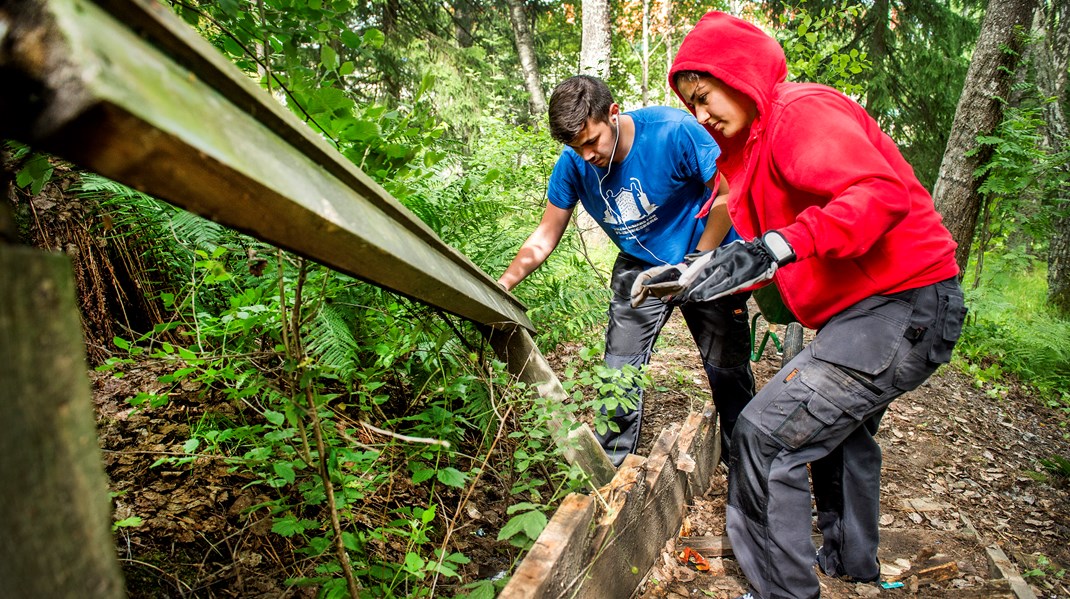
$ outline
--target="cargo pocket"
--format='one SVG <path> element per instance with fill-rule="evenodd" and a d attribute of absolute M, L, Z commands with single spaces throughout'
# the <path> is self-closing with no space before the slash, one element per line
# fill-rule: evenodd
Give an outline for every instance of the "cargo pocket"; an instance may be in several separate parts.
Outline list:
<path fill-rule="evenodd" d="M 942 364 L 950 361 L 952 351 L 961 334 L 963 324 L 967 310 L 962 296 L 954 293 L 941 297 L 941 308 L 943 324 L 941 328 L 941 334 L 934 341 L 929 353 L 929 359 L 935 363 Z"/>
<path fill-rule="evenodd" d="M 924 336 L 916 341 L 911 351 L 900 363 L 896 369 L 893 384 L 902 391 L 909 391 L 919 387 L 940 365 L 950 361 L 952 351 L 960 336 L 966 312 L 963 297 L 957 283 L 949 284 L 945 283 L 936 284 L 937 306 L 935 319 L 925 332 Z"/>
<path fill-rule="evenodd" d="M 811 346 L 815 358 L 872 376 L 876 375 L 888 369 L 904 340 L 904 334 L 910 322 L 913 309 L 911 304 L 900 299 L 886 296 L 871 296 L 846 309 L 827 323 L 819 332 Z"/>
<path fill-rule="evenodd" d="M 790 450 L 795 450 L 805 445 L 826 427 L 833 424 L 844 413 L 839 408 L 827 400 L 818 393 L 813 392 L 805 404 L 799 404 L 794 410 L 773 432 L 773 436 Z"/>

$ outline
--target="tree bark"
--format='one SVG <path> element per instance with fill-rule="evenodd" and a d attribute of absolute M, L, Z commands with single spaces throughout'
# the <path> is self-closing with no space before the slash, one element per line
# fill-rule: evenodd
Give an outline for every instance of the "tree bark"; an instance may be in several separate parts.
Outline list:
<path fill-rule="evenodd" d="M 92 401 L 71 268 L 67 256 L 0 243 L 0 345 L 0 377 L 6 395 L 0 403 L 0 422 L 5 430 L 0 436 L 0 503 L 5 507 L 0 539 L 0 597 L 94 598 L 123 598 L 123 583 L 110 530 L 111 517 L 106 482 L 92 410 Z"/>
<path fill-rule="evenodd" d="M 458 46 L 461 48 L 471 48 L 474 42 L 472 32 L 472 28 L 475 21 L 475 9 L 469 0 L 462 0 L 453 3 L 454 10 L 453 13 L 455 38 Z"/>
<path fill-rule="evenodd" d="M 650 0 L 643 0 L 642 9 L 642 37 L 641 66 L 642 70 L 641 91 L 642 106 L 649 106 L 649 91 L 650 41 Z"/>
<path fill-rule="evenodd" d="M 979 189 L 984 180 L 974 175 L 975 171 L 991 158 L 991 150 L 983 148 L 967 156 L 978 147 L 977 136 L 992 133 L 1000 123 L 1003 113 L 1002 100 L 1008 96 L 1022 47 L 1021 29 L 1029 26 L 1035 5 L 1034 0 L 989 0 L 977 45 L 974 52 L 958 104 L 950 137 L 943 157 L 933 195 L 937 210 L 943 214 L 945 223 L 958 245 L 956 257 L 961 273 L 965 271 L 980 208 Z"/>
<path fill-rule="evenodd" d="M 582 0 L 582 35 L 579 73 L 598 77 L 604 80 L 608 78 L 610 71 L 611 46 L 610 11 L 608 0 Z"/>
<path fill-rule="evenodd" d="M 529 94 L 529 108 L 533 117 L 537 117 L 547 111 L 547 104 L 541 81 L 531 30 L 528 24 L 528 15 L 523 0 L 507 0 L 511 24 L 524 78 L 525 86 Z"/>
<path fill-rule="evenodd" d="M 385 0 L 382 6 L 381 21 L 383 32 L 388 42 L 380 51 L 382 61 L 386 68 L 381 68 L 383 90 L 385 97 L 395 101 L 401 97 L 401 85 L 397 77 L 398 62 L 388 49 L 390 42 L 394 40 L 398 32 L 398 21 L 400 9 L 399 0 Z"/>
<path fill-rule="evenodd" d="M 663 37 L 666 55 L 666 73 L 670 72 L 676 50 L 673 41 L 672 11 L 673 7 L 672 0 L 665 0 L 663 8 L 663 19 L 665 26 Z M 666 79 L 662 81 L 663 87 L 664 103 L 670 106 L 675 96 Z"/>
<path fill-rule="evenodd" d="M 1070 130 L 1064 104 L 1067 91 L 1067 72 L 1070 60 L 1070 4 L 1064 0 L 1052 0 L 1038 5 L 1035 33 L 1038 38 L 1034 50 L 1039 91 L 1045 98 L 1055 98 L 1045 104 L 1045 140 L 1050 151 L 1059 152 L 1065 149 L 1070 141 Z M 1048 265 L 1048 303 L 1064 315 L 1070 314 L 1070 210 L 1061 208 L 1054 219 L 1052 237 L 1049 244 Z M 1070 170 L 1070 165 L 1063 164 L 1062 170 Z"/>
<path fill-rule="evenodd" d="M 872 73 L 883 73 L 883 64 L 887 59 L 888 55 L 889 19 L 890 4 L 889 0 L 876 0 L 867 12 L 867 18 L 872 19 L 872 31 L 869 37 L 868 52 L 867 58 L 872 62 Z M 878 99 L 875 87 L 870 87 L 866 99 L 866 106 L 874 118 L 878 118 L 879 113 L 877 109 Z"/>

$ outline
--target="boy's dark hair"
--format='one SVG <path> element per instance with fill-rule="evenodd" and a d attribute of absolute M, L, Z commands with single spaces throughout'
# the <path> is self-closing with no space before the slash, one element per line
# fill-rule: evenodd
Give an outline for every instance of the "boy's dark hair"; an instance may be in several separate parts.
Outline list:
<path fill-rule="evenodd" d="M 608 122 L 610 108 L 614 101 L 608 86 L 600 78 L 584 75 L 578 75 L 562 81 L 554 90 L 550 99 L 548 109 L 550 132 L 553 138 L 562 143 L 567 144 L 574 139 L 586 125 L 588 119 L 593 119 L 597 122 Z"/>

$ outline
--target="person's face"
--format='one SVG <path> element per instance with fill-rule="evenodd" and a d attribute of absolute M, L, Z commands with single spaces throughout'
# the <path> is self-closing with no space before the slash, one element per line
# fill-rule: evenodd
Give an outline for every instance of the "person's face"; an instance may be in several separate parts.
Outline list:
<path fill-rule="evenodd" d="M 599 122 L 592 118 L 588 119 L 584 128 L 567 144 L 587 162 L 595 166 L 605 169 L 609 164 L 617 139 L 615 119 L 619 119 L 619 114 L 612 111 L 608 122 Z"/>
<path fill-rule="evenodd" d="M 730 138 L 749 126 L 757 114 L 756 105 L 748 96 L 724 84 L 720 80 L 710 76 L 701 76 L 693 80 L 689 79 L 681 80 L 678 84 L 678 90 L 690 109 L 694 111 L 696 118 L 699 122 L 712 128 L 726 138 Z"/>

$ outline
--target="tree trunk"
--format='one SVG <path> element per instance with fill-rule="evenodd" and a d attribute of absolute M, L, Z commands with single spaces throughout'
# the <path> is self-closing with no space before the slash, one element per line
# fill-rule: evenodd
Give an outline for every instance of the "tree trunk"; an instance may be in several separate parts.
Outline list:
<path fill-rule="evenodd" d="M 386 98 L 396 101 L 401 97 L 401 85 L 397 78 L 398 62 L 389 49 L 390 42 L 394 40 L 398 32 L 399 0 L 386 0 L 382 7 L 382 30 L 388 42 L 381 50 L 381 63 L 386 68 L 381 68 L 383 91 Z"/>
<path fill-rule="evenodd" d="M 524 78 L 525 86 L 529 94 L 529 105 L 532 116 L 537 117 L 547 111 L 547 104 L 541 81 L 534 45 L 533 38 L 528 22 L 528 15 L 522 0 L 507 0 L 511 24 Z"/>
<path fill-rule="evenodd" d="M 867 57 L 872 62 L 872 73 L 884 73 L 883 64 L 888 57 L 889 17 L 889 0 L 876 0 L 867 12 L 867 18 L 872 19 L 872 32 L 869 38 L 868 53 Z M 878 118 L 880 113 L 878 105 L 878 94 L 876 86 L 871 86 L 866 96 L 866 106 L 873 118 Z"/>
<path fill-rule="evenodd" d="M 1029 26 L 1035 4 L 1034 0 L 989 0 L 977 45 L 974 52 L 958 104 L 950 137 L 943 157 L 933 195 L 937 210 L 943 214 L 945 223 L 958 245 L 956 257 L 961 273 L 965 271 L 980 208 L 979 189 L 984 180 L 974 176 L 975 171 L 991 158 L 991 150 L 983 149 L 970 155 L 978 147 L 977 136 L 992 133 L 1001 122 L 1003 111 L 1001 101 L 1008 96 L 1022 45 L 1021 28 Z"/>
<path fill-rule="evenodd" d="M 641 92 L 642 106 L 649 106 L 649 83 L 650 49 L 650 0 L 643 0 L 642 11 L 642 39 L 641 62 L 642 73 L 641 88 Z"/>
<path fill-rule="evenodd" d="M 1064 150 L 1070 142 L 1070 130 L 1064 104 L 1067 91 L 1067 71 L 1070 64 L 1070 4 L 1064 0 L 1054 0 L 1050 2 L 1042 2 L 1038 8 L 1036 33 L 1038 38 L 1035 49 L 1038 90 L 1044 97 L 1056 99 L 1045 104 L 1045 138 L 1050 151 L 1057 152 Z M 1070 315 L 1070 211 L 1062 207 L 1054 219 L 1052 237 L 1049 244 L 1048 267 L 1048 303 L 1065 315 Z M 1070 170 L 1070 166 L 1063 164 L 1063 170 Z"/>
<path fill-rule="evenodd" d="M 666 54 L 666 73 L 670 72 L 676 50 L 673 41 L 672 0 L 664 0 L 663 19 L 665 27 L 663 38 Z M 671 105 L 675 95 L 667 80 L 662 81 L 663 86 L 664 104 Z"/>
<path fill-rule="evenodd" d="M 106 483 L 92 410 L 92 401 L 71 268 L 67 256 L 0 243 L 0 345 L 0 377 L 6 394 L 0 404 L 0 421 L 4 429 L 0 437 L 0 500 L 5 510 L 0 539 L 0 597 L 94 598 L 123 598 L 123 583 L 110 530 L 111 517 Z"/>
<path fill-rule="evenodd" d="M 475 14 L 476 10 L 471 1 L 465 0 L 453 3 L 454 31 L 457 44 L 460 48 L 471 48 L 474 42 L 472 33 L 472 29 L 475 19 Z"/>
<path fill-rule="evenodd" d="M 582 37 L 579 73 L 598 77 L 604 80 L 608 78 L 610 71 L 611 44 L 610 11 L 608 0 L 582 0 Z"/>

